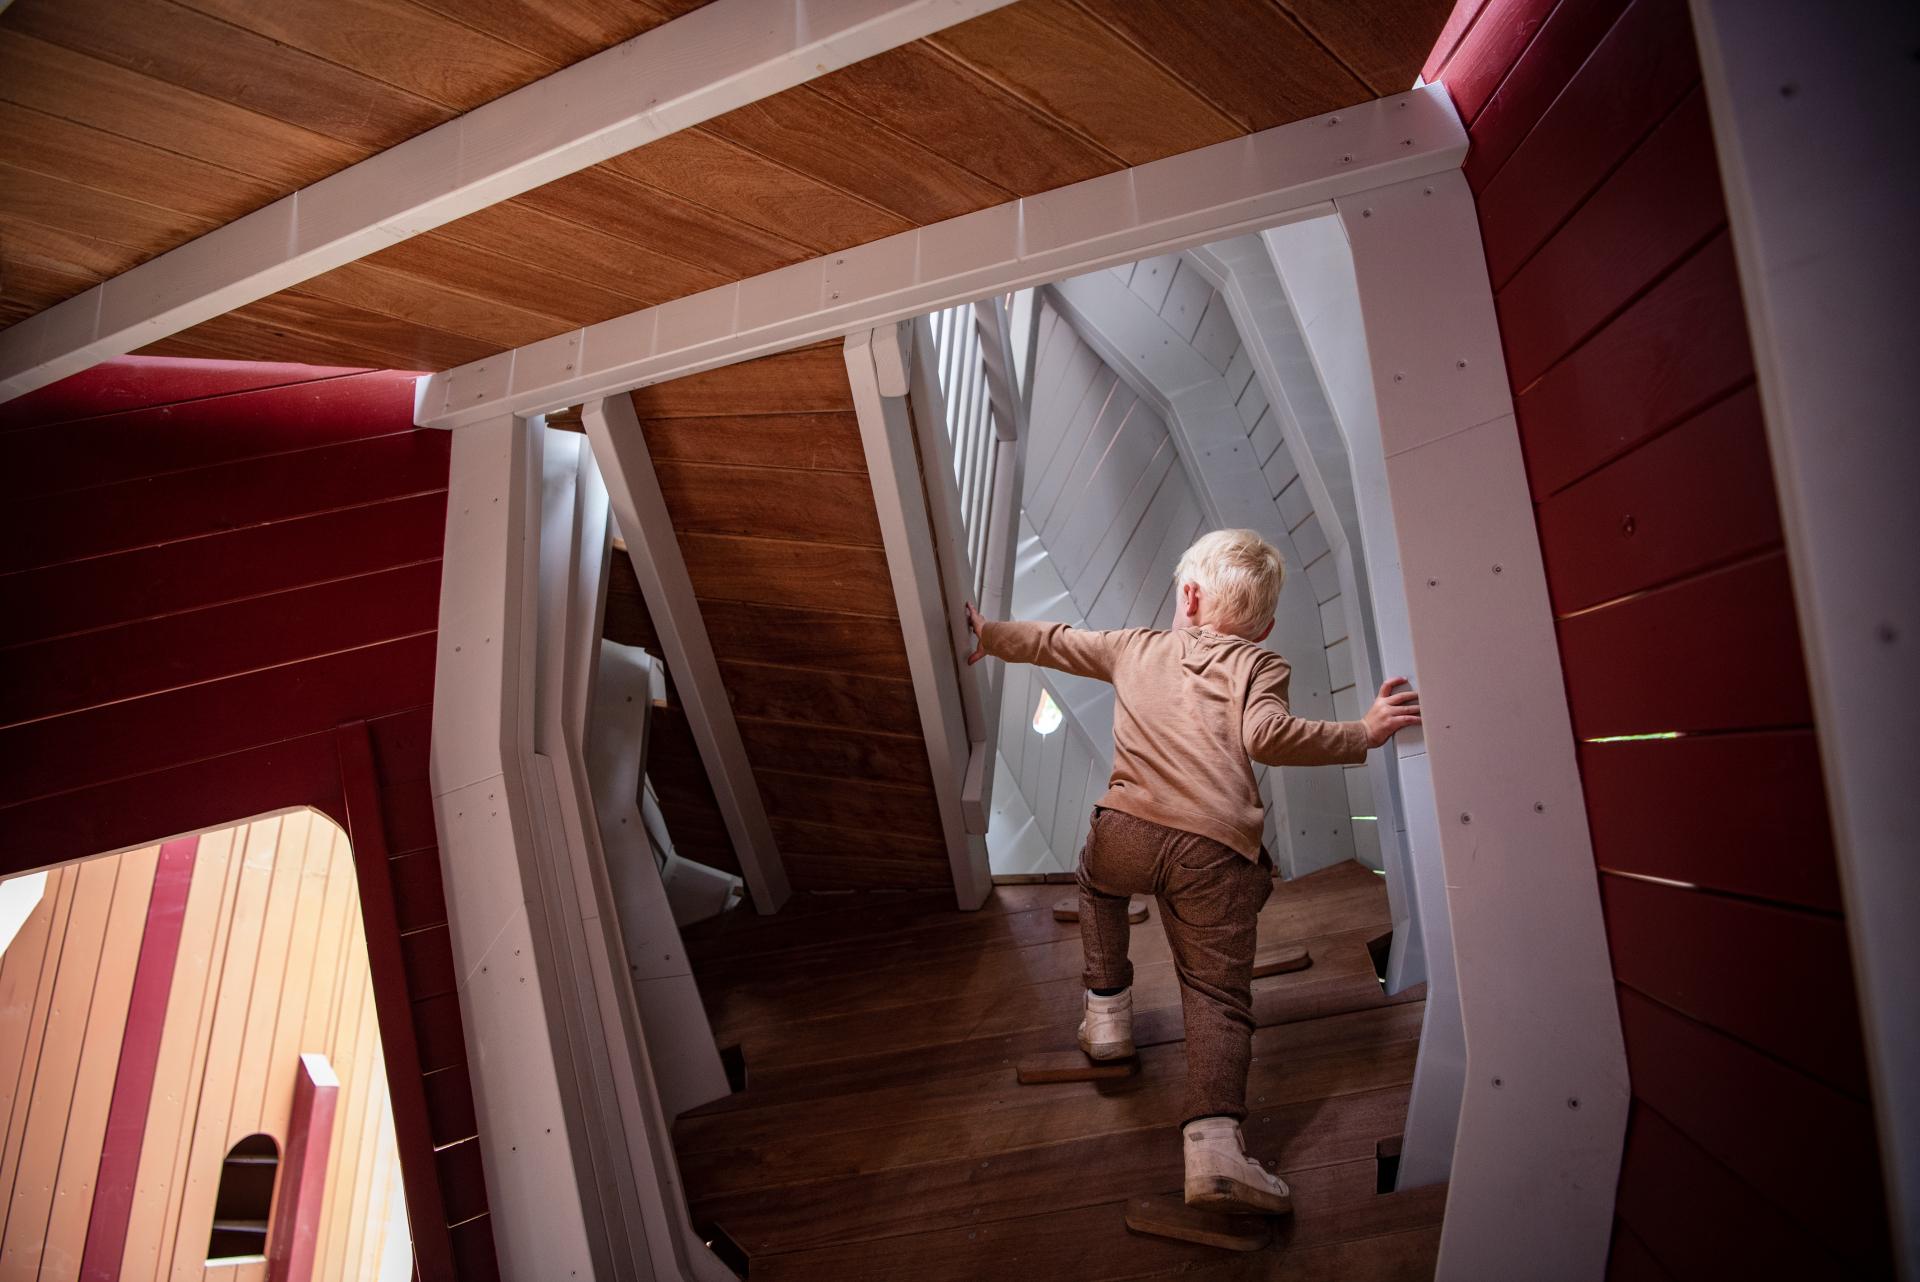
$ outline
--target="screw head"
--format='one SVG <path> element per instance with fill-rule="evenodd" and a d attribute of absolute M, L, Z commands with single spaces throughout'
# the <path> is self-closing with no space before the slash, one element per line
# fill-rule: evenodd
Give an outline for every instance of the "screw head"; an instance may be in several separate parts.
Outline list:
<path fill-rule="evenodd" d="M 1362 218 L 1372 218 L 1372 209 L 1362 209 Z"/>
<path fill-rule="evenodd" d="M 1495 1088 L 1499 1088 L 1503 1086 L 1503 1079 L 1497 1076 L 1492 1079 L 1492 1084 Z"/>
<path fill-rule="evenodd" d="M 1580 1106 L 1580 1102 L 1577 1097 L 1569 1097 L 1567 1101 L 1567 1107 L 1571 1110 L 1577 1111 Z"/>
<path fill-rule="evenodd" d="M 1498 575 L 1503 573 L 1503 566 L 1496 562 L 1491 568 L 1493 574 Z"/>
<path fill-rule="evenodd" d="M 1469 825 L 1473 821 L 1470 812 L 1462 812 L 1459 817 L 1459 822 L 1463 825 Z"/>
<path fill-rule="evenodd" d="M 1535 802 L 1533 806 L 1535 813 L 1545 813 L 1546 808 L 1543 802 Z"/>
<path fill-rule="evenodd" d="M 1621 527 L 1621 531 L 1624 536 L 1631 537 L 1636 531 L 1637 525 L 1635 517 L 1629 514 L 1622 518 Z"/>
<path fill-rule="evenodd" d="M 1438 582 L 1437 578 L 1429 578 L 1427 581 L 1427 585 L 1430 589 L 1437 587 Z"/>

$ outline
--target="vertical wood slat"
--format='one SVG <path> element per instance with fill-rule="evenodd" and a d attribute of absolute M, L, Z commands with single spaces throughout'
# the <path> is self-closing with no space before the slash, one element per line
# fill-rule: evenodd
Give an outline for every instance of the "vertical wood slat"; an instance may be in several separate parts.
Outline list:
<path fill-rule="evenodd" d="M 395 1102 L 396 1134 L 410 1207 L 437 1208 L 444 1206 L 430 1133 L 416 1038 L 388 866 L 389 850 L 379 808 L 379 790 L 368 727 L 364 722 L 340 726 L 336 734 L 348 838 L 353 851 L 379 1030 L 390 1091 Z M 452 1248 L 444 1215 L 425 1223 L 416 1215 L 410 1227 L 421 1277 L 452 1277 Z"/>
<path fill-rule="evenodd" d="M 333 1119 L 341 1082 L 323 1054 L 304 1052 L 299 1058 L 281 1166 L 280 1183 L 273 1213 L 273 1236 L 269 1246 L 269 1282 L 308 1282 L 312 1276 L 319 1234 L 321 1197 L 324 1192 L 331 1145 Z"/>
<path fill-rule="evenodd" d="M 120 1276 L 163 1034 L 169 1015 L 171 994 L 189 895 L 192 888 L 199 839 L 196 835 L 166 843 L 158 853 L 114 1081 L 112 1103 L 105 1128 L 79 1272 L 81 1282 L 112 1282 Z"/>

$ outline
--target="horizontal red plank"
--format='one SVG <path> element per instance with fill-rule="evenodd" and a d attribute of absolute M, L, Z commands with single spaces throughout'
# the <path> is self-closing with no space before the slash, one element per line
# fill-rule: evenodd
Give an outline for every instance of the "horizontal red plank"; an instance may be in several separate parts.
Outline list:
<path fill-rule="evenodd" d="M 223 826 L 290 806 L 312 805 L 345 827 L 345 813 L 340 794 L 338 759 L 330 730 L 68 791 L 25 804 L 0 809 L 0 877 L 46 865 Z"/>
<path fill-rule="evenodd" d="M 438 843 L 432 797 L 427 780 L 423 778 L 382 787 L 380 793 L 381 818 L 387 839 L 389 856 L 398 856 L 432 848 Z"/>
<path fill-rule="evenodd" d="M 1607 1282 L 1677 1282 L 1636 1235 L 1616 1220 L 1614 1233 L 1611 1241 L 1605 1277 Z"/>
<path fill-rule="evenodd" d="M 1512 387 L 1522 390 L 1726 223 L 1726 216 L 1704 93 L 1697 85 L 1680 104 L 1501 290 L 1496 301 Z"/>
<path fill-rule="evenodd" d="M 1759 1192 L 1718 1163 L 1653 1110 L 1637 1104 L 1632 1111 L 1616 1203 L 1616 1215 L 1674 1278 L 1796 1282 L 1842 1277 L 1842 1265 L 1797 1225 L 1773 1212 Z"/>
<path fill-rule="evenodd" d="M 1496 289 L 1503 288 L 1525 261 L 1633 149 L 1640 139 L 1674 108 L 1701 76 L 1685 0 L 1635 0 L 1500 168 L 1479 190 L 1478 206 L 1490 274 Z"/>
<path fill-rule="evenodd" d="M 1622 989 L 1620 1007 L 1633 1093 L 1708 1153 L 1754 1187 L 1759 1198 L 1869 1276 L 1890 1275 L 1889 1239 L 1872 1108 L 1865 1101 L 1851 1098 L 1636 993 Z"/>
<path fill-rule="evenodd" d="M 413 931 L 399 937 L 408 997 L 415 1001 L 456 991 L 457 981 L 451 947 L 449 928 L 442 924 Z"/>
<path fill-rule="evenodd" d="M 450 1226 L 449 1231 L 455 1265 L 455 1275 L 463 1282 L 497 1282 L 501 1275 L 491 1225 L 491 1218 L 488 1214 Z"/>
<path fill-rule="evenodd" d="M 0 511 L 0 574 L 162 544 L 446 488 L 450 433 L 419 429 L 335 445 L 149 478 L 62 495 L 26 500 Z"/>
<path fill-rule="evenodd" d="M 413 1003 L 412 1012 L 423 1074 L 430 1074 L 466 1063 L 466 1055 L 458 999 L 452 992 Z"/>
<path fill-rule="evenodd" d="M 1563 668 L 1577 737 L 1584 740 L 1630 734 L 1780 728 L 1811 724 L 1812 715 L 1785 556 L 1778 552 L 1563 620 L 1558 626 Z"/>
<path fill-rule="evenodd" d="M 40 797 L 329 729 L 344 722 L 369 719 L 431 699 L 435 639 L 431 633 L 121 703 L 0 731 L 0 805 L 13 805 Z"/>
<path fill-rule="evenodd" d="M 1437 83 L 1443 76 L 1455 51 L 1470 32 L 1488 0 L 1457 0 L 1423 65 L 1421 77 L 1427 83 Z M 1535 0 L 1539 3 L 1550 4 L 1552 0 Z"/>
<path fill-rule="evenodd" d="M 1489 0 L 1444 63 L 1425 76 L 1428 83 L 1445 83 L 1462 120 L 1471 126 L 1555 10 L 1555 0 Z"/>
<path fill-rule="evenodd" d="M 436 628 L 440 563 L 436 561 L 49 641 L 16 649 L 7 655 L 8 681 L 0 686 L 0 728 L 46 717 L 75 714 L 93 708 L 368 646 Z"/>
<path fill-rule="evenodd" d="M 163 405 L 99 417 L 80 424 L 60 423 L 12 432 L 6 439 L 12 466 L 0 488 L 10 501 L 66 492 L 411 430 L 413 423 L 414 382 L 410 376 L 375 371 L 314 383 L 245 392 L 182 405 Z"/>
<path fill-rule="evenodd" d="M 1817 744 L 1811 730 L 1580 745 L 1580 762 L 1596 862 L 1601 869 L 1650 876 L 1826 911 L 1841 911 L 1841 902 Z"/>
<path fill-rule="evenodd" d="M 434 1157 L 448 1222 L 455 1223 L 487 1211 L 486 1192 L 480 1153 L 480 1142 L 473 1140 L 436 1151 Z"/>
<path fill-rule="evenodd" d="M 1462 169 L 1476 193 L 1497 173 L 1540 120 L 1625 9 L 1627 0 L 1561 0 L 1538 7 L 1552 9 L 1549 17 L 1509 68 L 1498 67 L 1499 53 L 1489 51 L 1476 79 L 1496 79 L 1496 85 L 1479 109 L 1469 116 L 1471 147 Z"/>
<path fill-rule="evenodd" d="M 0 577 L 0 648 L 56 636 L 132 622 L 438 558 L 445 542 L 445 492 L 438 491 L 49 567 Z"/>
<path fill-rule="evenodd" d="M 124 356 L 101 364 L 0 405 L 0 430 L 82 420 L 141 407 L 194 401 L 268 387 L 294 385 L 366 372 L 362 369 L 259 362 Z"/>
<path fill-rule="evenodd" d="M 1844 924 L 1836 917 L 1777 907 L 1603 873 L 1601 880 L 1602 903 L 1616 979 L 1650 998 L 1740 1040 L 1839 1089 L 1865 1099 L 1866 1079 L 1859 1019 Z"/>
<path fill-rule="evenodd" d="M 1532 494 L 1538 502 L 1662 430 L 1697 413 L 1753 378 L 1752 357 L 1731 243 L 1723 231 L 1515 399 Z"/>
<path fill-rule="evenodd" d="M 392 793 L 397 785 L 427 779 L 430 759 L 432 712 L 430 702 L 368 722 L 374 770 L 384 796 Z M 401 848 L 393 847 L 393 853 L 398 853 Z"/>
<path fill-rule="evenodd" d="M 478 1133 L 476 1115 L 470 1077 L 463 1071 L 431 1073 L 422 1079 L 427 1103 L 430 1136 L 436 1147 L 472 1137 Z"/>
<path fill-rule="evenodd" d="M 1540 503 L 1536 513 L 1554 610 L 1563 616 L 1779 546 L 1781 534 L 1775 488 L 1757 390 L 1751 385 Z"/>

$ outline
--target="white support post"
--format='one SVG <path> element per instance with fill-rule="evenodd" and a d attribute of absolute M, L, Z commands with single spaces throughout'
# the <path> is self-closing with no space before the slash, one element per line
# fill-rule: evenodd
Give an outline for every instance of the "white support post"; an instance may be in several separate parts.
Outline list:
<path fill-rule="evenodd" d="M 1292 584 L 1283 590 L 1269 646 L 1286 656 L 1291 667 L 1290 705 L 1295 714 L 1320 720 L 1336 718 L 1319 610 L 1301 568 L 1305 564 L 1267 488 L 1230 389 L 1217 371 L 1137 295 L 1105 271 L 1058 282 L 1048 292 L 1065 317 L 1102 359 L 1163 415 L 1181 459 L 1202 500 L 1210 525 L 1254 529 L 1281 551 L 1292 573 Z M 1293 767 L 1279 773 L 1287 824 L 1276 831 L 1284 838 L 1270 853 L 1285 876 L 1295 877 L 1354 857 L 1350 806 L 1341 767 Z"/>
<path fill-rule="evenodd" d="M 1523 1277 L 1600 1278 L 1606 1263 L 1628 1100 L 1627 1072 L 1557 643 L 1472 194 L 1458 171 L 1343 197 L 1336 204 L 1352 248 L 1423 704 L 1425 753 L 1401 749 L 1402 768 L 1430 768 L 1454 940 L 1468 1066 L 1437 1273 L 1442 1280 Z"/>
<path fill-rule="evenodd" d="M 961 801 L 973 755 L 960 674 L 956 671 L 949 594 L 925 497 L 939 480 L 930 476 L 924 488 L 908 392 L 913 381 L 937 380 L 928 349 L 908 369 L 910 339 L 899 324 L 876 331 L 863 331 L 846 338 L 845 358 L 930 765 L 958 903 L 964 909 L 978 908 L 993 889 L 983 834 L 970 831 Z"/>
<path fill-rule="evenodd" d="M 495 1244 L 507 1276 L 697 1277 L 719 1282 L 728 1275 L 690 1225 L 620 949 L 590 806 L 581 804 L 581 714 L 591 689 L 579 667 L 597 627 L 601 591 L 597 563 L 581 538 L 595 518 L 577 441 L 543 441 L 543 427 L 510 418 L 461 436 L 452 449 L 430 773 Z"/>
<path fill-rule="evenodd" d="M 631 397 L 621 394 L 586 403 L 581 417 L 608 490 L 618 525 L 625 539 L 648 609 L 666 652 L 664 657 L 697 744 L 756 909 L 765 915 L 777 912 L 790 895 L 790 887 L 703 620 Z"/>
<path fill-rule="evenodd" d="M 1888 712 L 1920 702 L 1920 554 L 1920 437 L 1914 429 L 1920 326 L 1920 252 L 1912 230 L 1920 214 L 1920 158 L 1911 139 L 1920 14 L 1911 4 L 1804 5 L 1774 0 L 1694 0 L 1692 8 L 1776 481 L 1815 713 L 1877 1119 L 1896 1259 L 1903 1278 L 1920 1278 L 1920 961 L 1920 861 L 1915 860 L 1911 799 L 1920 759 L 1913 733 L 1891 726 Z"/>
<path fill-rule="evenodd" d="M 1436 85 L 1289 124 L 978 211 L 609 320 L 431 376 L 421 382 L 415 417 L 421 425 L 454 428 L 505 412 L 539 413 L 746 359 L 907 319 L 965 302 L 1327 211 L 1326 202 L 1344 193 L 1457 167 L 1466 153 L 1467 136 L 1444 90 Z"/>
<path fill-rule="evenodd" d="M 704 6 L 485 104 L 121 274 L 0 333 L 0 400 L 5 400 L 160 339 L 418 234 L 650 142 L 1001 6 L 1009 0 L 715 0 Z"/>

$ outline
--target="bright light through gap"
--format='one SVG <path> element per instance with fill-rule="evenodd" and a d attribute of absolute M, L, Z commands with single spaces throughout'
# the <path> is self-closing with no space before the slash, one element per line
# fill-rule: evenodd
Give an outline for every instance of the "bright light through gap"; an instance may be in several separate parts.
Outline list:
<path fill-rule="evenodd" d="M 1035 732 L 1043 736 L 1050 734 L 1059 728 L 1063 720 L 1063 713 L 1050 697 L 1050 693 L 1043 689 L 1040 695 L 1032 721 L 1032 727 Z"/>

